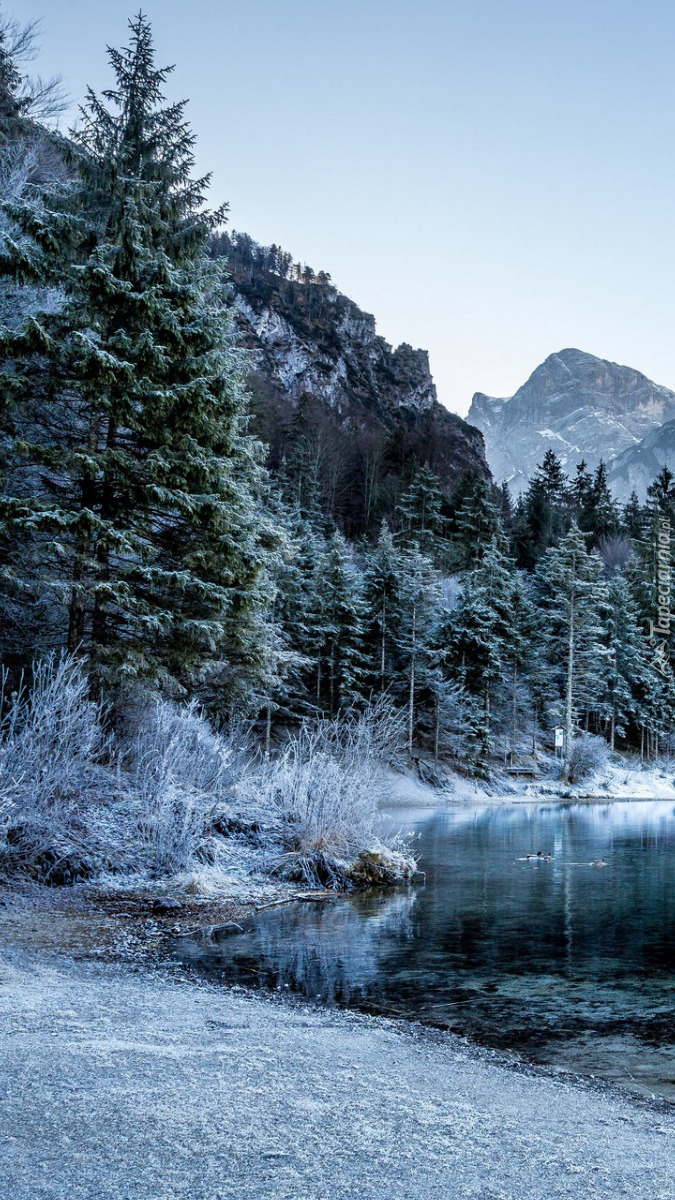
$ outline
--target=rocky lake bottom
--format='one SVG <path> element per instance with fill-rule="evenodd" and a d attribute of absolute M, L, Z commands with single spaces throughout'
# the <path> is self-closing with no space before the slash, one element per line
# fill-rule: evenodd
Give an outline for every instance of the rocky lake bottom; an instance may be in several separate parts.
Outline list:
<path fill-rule="evenodd" d="M 295 993 L 316 1002 L 421 1021 L 530 1062 L 605 1079 L 656 1098 L 675 1100 L 675 804 L 671 801 L 623 801 L 612 803 L 511 803 L 430 809 L 397 809 L 389 819 L 390 826 L 412 833 L 425 883 L 393 891 L 372 891 L 312 904 L 292 904 L 270 909 L 243 923 L 243 933 L 227 929 L 220 934 L 176 941 L 174 953 L 210 979 Z"/>

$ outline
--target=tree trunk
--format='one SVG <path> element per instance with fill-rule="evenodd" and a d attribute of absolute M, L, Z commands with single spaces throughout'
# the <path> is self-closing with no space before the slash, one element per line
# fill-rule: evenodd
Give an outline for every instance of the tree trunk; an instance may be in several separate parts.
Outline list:
<path fill-rule="evenodd" d="M 382 603 L 382 625 L 381 648 L 381 691 L 384 692 L 385 688 L 385 671 L 386 649 L 386 599 L 383 594 Z"/>
<path fill-rule="evenodd" d="M 69 654 L 75 654 L 83 643 L 85 628 L 86 593 L 81 581 L 83 575 L 81 556 L 77 555 L 73 571 L 73 584 L 69 607 L 69 617 L 67 646 Z"/>
<path fill-rule="evenodd" d="M 512 733 L 511 760 L 513 764 L 517 753 L 516 741 L 517 737 L 517 693 L 518 673 L 517 662 L 514 660 L 513 673 L 513 696 L 512 719 Z"/>
<path fill-rule="evenodd" d="M 408 745 L 409 757 L 412 762 L 414 717 L 414 700 L 415 678 L 416 656 L 416 607 L 414 605 L 412 615 L 411 659 L 410 666 L 410 681 L 408 715 Z"/>
<path fill-rule="evenodd" d="M 439 752 L 440 719 L 440 700 L 437 696 L 436 701 L 436 715 L 435 726 L 434 749 L 434 759 L 436 763 L 438 762 Z"/>
<path fill-rule="evenodd" d="M 266 707 L 266 719 L 265 742 L 265 760 L 268 761 L 270 756 L 271 734 L 271 705 L 268 703 Z"/>
<path fill-rule="evenodd" d="M 94 596 L 92 623 L 93 641 L 99 645 L 105 645 L 107 640 L 107 613 L 97 589 Z M 102 520 L 109 521 L 113 520 L 115 500 L 113 483 L 109 469 L 104 471 L 101 483 L 101 496 L 100 500 Z M 109 550 L 100 538 L 96 551 L 97 565 L 97 579 L 108 582 L 110 575 Z M 106 450 L 115 449 L 117 438 L 117 426 L 115 418 L 110 414 L 106 442 Z"/>
<path fill-rule="evenodd" d="M 573 733 L 573 682 L 575 641 L 574 606 L 574 590 L 572 590 L 570 601 L 569 632 L 568 637 L 568 657 L 565 714 L 565 743 L 563 773 L 563 778 L 567 779 L 569 772 Z"/>
<path fill-rule="evenodd" d="M 73 584 L 69 606 L 68 633 L 68 651 L 72 654 L 76 653 L 84 641 L 87 597 L 86 580 L 86 564 L 91 552 L 90 542 L 80 542 L 76 549 L 73 566 Z M 91 478 L 86 468 L 82 479 L 80 493 L 80 510 L 95 508 L 97 500 L 96 493 L 96 479 Z M 92 413 L 90 419 L 87 443 L 88 453 L 91 459 L 98 454 L 100 430 L 100 414 Z"/>

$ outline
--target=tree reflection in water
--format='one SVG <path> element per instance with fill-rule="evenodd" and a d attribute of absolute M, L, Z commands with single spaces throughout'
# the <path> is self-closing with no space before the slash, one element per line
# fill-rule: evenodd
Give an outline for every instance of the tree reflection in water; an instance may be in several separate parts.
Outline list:
<path fill-rule="evenodd" d="M 530 1059 L 597 1074 L 675 1098 L 675 816 L 672 802 L 631 802 L 614 804 L 508 804 L 404 814 L 421 835 L 416 849 L 428 878 L 424 887 L 358 895 L 317 904 L 295 904 L 261 913 L 250 931 L 212 947 L 196 943 L 184 952 L 203 969 L 220 973 L 225 980 L 290 989 L 310 998 L 422 1019 Z M 540 851 L 552 854 L 552 862 L 525 858 Z M 609 864 L 601 870 L 589 865 L 602 858 Z"/>

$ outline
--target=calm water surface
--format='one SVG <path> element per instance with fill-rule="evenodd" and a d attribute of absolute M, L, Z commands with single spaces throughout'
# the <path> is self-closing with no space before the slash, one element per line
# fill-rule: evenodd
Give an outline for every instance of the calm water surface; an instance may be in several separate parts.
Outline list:
<path fill-rule="evenodd" d="M 397 810 L 395 826 L 415 830 L 420 866 L 427 873 L 425 886 L 391 892 L 373 892 L 319 904 L 292 904 L 262 913 L 242 935 L 184 945 L 183 956 L 227 981 L 292 989 L 314 999 L 424 1020 L 526 1059 L 591 1074 L 675 1100 L 675 807 L 672 802 L 548 805 L 540 803 L 436 810 Z M 521 861 L 522 857 L 540 850 L 553 855 L 553 862 Z M 602 857 L 607 867 L 589 865 Z"/>

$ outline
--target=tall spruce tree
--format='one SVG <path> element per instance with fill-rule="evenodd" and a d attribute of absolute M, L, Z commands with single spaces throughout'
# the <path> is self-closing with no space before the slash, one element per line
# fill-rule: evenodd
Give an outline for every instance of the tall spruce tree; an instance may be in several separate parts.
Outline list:
<path fill-rule="evenodd" d="M 582 530 L 586 531 L 585 521 L 590 507 L 593 488 L 593 475 L 588 469 L 586 461 L 582 459 L 577 465 L 575 475 L 569 487 L 569 494 L 570 502 L 576 520 Z"/>
<path fill-rule="evenodd" d="M 564 775 L 568 776 L 575 728 L 581 708 L 587 711 L 600 705 L 608 653 L 603 641 L 604 621 L 608 602 L 607 589 L 603 577 L 603 564 L 596 552 L 587 549 L 585 536 L 574 521 L 569 532 L 557 546 L 550 547 L 539 563 L 535 579 L 540 607 L 541 639 L 545 655 L 557 679 L 565 737 Z"/>
<path fill-rule="evenodd" d="M 496 698 L 502 690 L 509 665 L 506 660 L 521 655 L 516 647 L 513 619 L 514 572 L 512 564 L 501 549 L 497 539 L 493 540 L 474 569 L 464 575 L 459 601 L 446 615 L 441 635 L 447 646 L 445 661 L 466 693 L 480 701 L 483 715 L 483 752 L 486 756 L 490 750 L 492 716 Z M 506 648 L 511 643 L 512 655 Z"/>
<path fill-rule="evenodd" d="M 605 463 L 601 460 L 594 474 L 591 492 L 591 506 L 589 516 L 589 528 L 592 535 L 591 545 L 596 546 L 603 541 L 614 536 L 618 533 L 620 526 L 619 508 L 613 497 L 607 481 L 607 469 Z"/>
<path fill-rule="evenodd" d="M 610 745 L 614 751 L 616 737 L 626 738 L 632 724 L 637 727 L 644 722 L 643 704 L 646 698 L 653 695 L 655 681 L 650 678 L 651 672 L 649 647 L 647 639 L 641 629 L 637 608 L 625 573 L 617 570 L 608 581 L 608 600 L 605 622 L 605 643 L 608 651 L 601 707 L 602 715 L 609 721 Z"/>
<path fill-rule="evenodd" d="M 369 677 L 375 690 L 384 692 L 393 684 L 399 670 L 397 639 L 400 625 L 404 566 L 404 553 L 397 548 L 387 523 L 383 520 L 377 544 L 366 555 L 364 578 L 364 597 L 366 609 L 364 648 L 367 659 Z"/>
<path fill-rule="evenodd" d="M 632 554 L 626 569 L 626 577 L 640 632 L 648 645 L 648 667 L 646 675 L 638 680 L 635 721 L 640 731 L 641 752 L 648 755 L 655 753 L 660 738 L 674 728 L 675 698 L 675 681 L 672 664 L 675 647 L 675 622 L 666 621 L 664 630 L 659 609 L 659 585 L 668 580 L 671 596 L 675 591 L 675 575 L 672 558 L 672 534 L 663 523 L 663 518 L 671 521 L 672 477 L 663 471 L 648 491 L 649 505 L 641 510 L 640 535 L 632 540 Z"/>
<path fill-rule="evenodd" d="M 570 498 L 567 479 L 560 461 L 552 450 L 545 453 L 543 461 L 538 467 L 527 489 L 518 516 L 516 537 L 519 565 L 529 570 L 533 570 L 541 555 L 563 535 L 569 523 Z"/>
<path fill-rule="evenodd" d="M 495 539 L 501 549 L 507 549 L 499 511 L 494 501 L 488 484 L 481 477 L 474 477 L 465 482 L 457 499 L 452 522 L 453 568 L 457 571 L 469 570 L 479 561 L 483 554 Z"/>
<path fill-rule="evenodd" d="M 400 667 L 394 689 L 407 711 L 407 742 L 409 757 L 413 758 L 413 750 L 420 709 L 435 709 L 435 686 L 437 674 L 435 659 L 435 636 L 441 608 L 440 581 L 431 561 L 414 546 L 404 554 L 402 562 L 403 570 L 400 594 L 400 623 L 397 633 L 398 659 Z"/>
<path fill-rule="evenodd" d="M 447 552 L 446 539 L 446 518 L 443 511 L 445 498 L 441 481 L 435 473 L 425 464 L 417 470 L 411 483 L 400 499 L 397 511 L 400 526 L 399 541 L 405 545 L 417 544 L 421 552 L 440 566 L 442 559 Z"/>
<path fill-rule="evenodd" d="M 514 761 L 518 754 L 519 737 L 521 716 L 525 707 L 531 705 L 531 675 L 536 663 L 535 655 L 536 612 L 531 596 L 531 589 L 522 573 L 514 571 L 510 578 L 510 589 L 508 599 L 508 611 L 509 615 L 503 635 L 504 682 L 507 694 L 510 690 L 510 728 L 511 760 Z"/>
<path fill-rule="evenodd" d="M 667 516 L 672 516 L 675 511 L 675 475 L 665 465 L 647 489 L 647 495 L 648 507 L 653 511 L 658 511 Z"/>
<path fill-rule="evenodd" d="M 11 205 L 11 217 L 38 247 L 31 264 L 17 244 L 5 243 L 4 272 L 59 284 L 66 294 L 61 309 L 32 316 L 19 331 L 2 334 L 3 386 L 12 398 L 15 430 L 2 512 L 6 532 L 4 574 L 12 586 L 51 592 L 64 614 L 63 640 L 72 651 L 87 651 L 98 677 L 113 685 L 145 678 L 175 691 L 197 686 L 221 710 L 260 705 L 275 673 L 275 652 L 267 618 L 272 592 L 267 569 L 275 543 L 273 527 L 263 517 L 259 498 L 264 487 L 260 448 L 246 433 L 242 358 L 205 252 L 208 235 L 223 214 L 208 215 L 202 206 L 206 181 L 193 179 L 194 138 L 185 120 L 183 103 L 165 104 L 162 91 L 169 70 L 156 68 L 150 24 L 143 15 L 132 21 L 129 47 L 109 52 L 116 84 L 100 98 L 89 91 L 77 139 L 78 177 L 56 197 L 36 195 Z"/>
<path fill-rule="evenodd" d="M 644 536 L 646 527 L 647 515 L 639 500 L 637 493 L 633 491 L 628 501 L 624 506 L 621 518 L 621 534 L 633 541 L 640 541 Z"/>
<path fill-rule="evenodd" d="M 336 531 L 328 540 L 316 581 L 316 603 L 320 616 L 319 627 L 323 639 L 317 655 L 317 697 L 332 716 L 354 707 L 366 698 L 366 673 L 363 649 L 363 630 L 365 615 L 362 580 L 345 539 Z"/>

